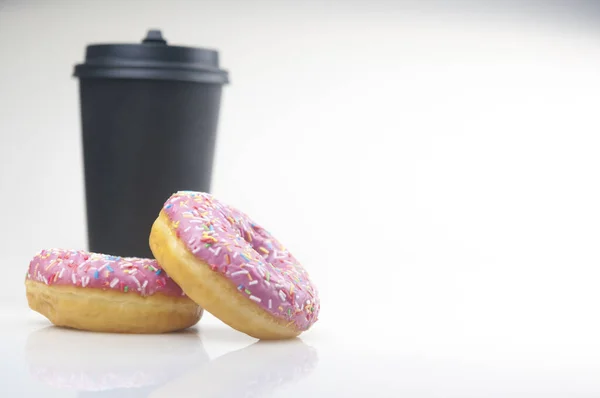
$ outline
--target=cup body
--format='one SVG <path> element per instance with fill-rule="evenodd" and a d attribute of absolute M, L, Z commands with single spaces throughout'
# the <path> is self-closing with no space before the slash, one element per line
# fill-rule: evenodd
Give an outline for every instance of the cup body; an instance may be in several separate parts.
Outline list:
<path fill-rule="evenodd" d="M 123 256 L 152 257 L 148 242 L 149 232 L 165 200 L 173 193 L 180 190 L 210 191 L 211 180 L 222 85 L 189 81 L 105 78 L 80 78 L 80 97 L 84 160 L 88 241 L 90 251 Z"/>

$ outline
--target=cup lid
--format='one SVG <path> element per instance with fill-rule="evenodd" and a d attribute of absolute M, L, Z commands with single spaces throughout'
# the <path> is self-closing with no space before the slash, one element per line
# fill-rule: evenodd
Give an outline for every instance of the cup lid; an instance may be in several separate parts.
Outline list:
<path fill-rule="evenodd" d="M 209 49 L 168 45 L 160 30 L 149 30 L 141 44 L 96 44 L 87 46 L 84 63 L 76 65 L 74 71 L 74 76 L 80 78 L 146 79 L 155 80 L 172 80 L 219 84 L 225 84 L 229 82 L 228 71 L 219 68 L 219 55 L 217 51 Z"/>

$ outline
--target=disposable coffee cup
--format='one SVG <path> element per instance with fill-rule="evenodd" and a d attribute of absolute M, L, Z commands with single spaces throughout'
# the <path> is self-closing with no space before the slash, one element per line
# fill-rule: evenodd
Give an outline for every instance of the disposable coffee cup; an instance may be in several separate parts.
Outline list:
<path fill-rule="evenodd" d="M 211 179 L 222 88 L 229 81 L 227 71 L 220 68 L 218 51 L 208 49 L 167 45 L 160 31 L 151 30 L 140 44 L 98 44 L 86 46 L 85 63 L 75 65 L 74 76 L 79 77 L 88 236 L 88 247 L 90 251 L 123 256 L 152 257 L 148 242 L 151 226 L 166 199 L 175 191 L 186 190 L 210 192 Z"/>

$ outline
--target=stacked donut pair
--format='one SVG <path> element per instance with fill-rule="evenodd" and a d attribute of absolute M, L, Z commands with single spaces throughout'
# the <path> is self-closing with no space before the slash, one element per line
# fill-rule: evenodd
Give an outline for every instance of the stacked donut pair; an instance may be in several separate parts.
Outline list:
<path fill-rule="evenodd" d="M 320 307 L 317 292 L 306 271 L 290 253 L 267 231 L 242 212 L 223 203 L 207 193 L 183 191 L 171 196 L 164 205 L 151 229 L 149 243 L 156 260 L 124 257 L 62 249 L 43 250 L 31 260 L 26 278 L 26 289 L 29 306 L 46 317 L 56 325 L 91 331 L 133 333 L 163 333 L 187 328 L 197 323 L 205 309 L 232 327 L 259 339 L 278 339 L 295 337 L 312 326 L 317 319 Z"/>

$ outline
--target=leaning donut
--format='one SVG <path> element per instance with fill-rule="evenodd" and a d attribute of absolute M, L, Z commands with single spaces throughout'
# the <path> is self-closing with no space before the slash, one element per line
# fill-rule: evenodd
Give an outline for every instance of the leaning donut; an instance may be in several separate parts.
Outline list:
<path fill-rule="evenodd" d="M 259 339 L 279 339 L 295 337 L 312 326 L 317 319 L 320 306 L 317 292 L 306 271 L 292 255 L 268 232 L 240 211 L 221 202 L 209 194 L 185 191 L 176 193 L 168 199 L 153 226 L 150 237 L 150 246 L 155 257 L 189 297 L 205 309 L 232 327 Z"/>
<path fill-rule="evenodd" d="M 30 308 L 46 316 L 54 325 L 99 332 L 142 333 L 163 333 L 187 328 L 197 323 L 202 314 L 202 309 L 185 295 L 179 287 L 162 269 L 155 260 L 135 258 L 124 258 L 80 251 L 53 249 L 42 251 L 31 260 L 25 282 L 28 301 Z"/>

